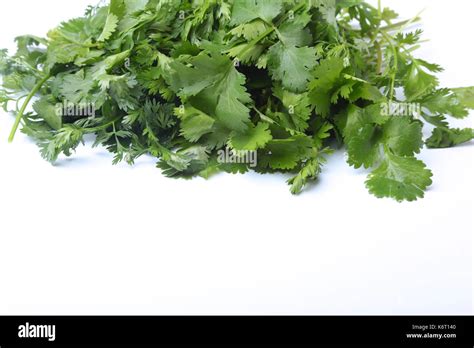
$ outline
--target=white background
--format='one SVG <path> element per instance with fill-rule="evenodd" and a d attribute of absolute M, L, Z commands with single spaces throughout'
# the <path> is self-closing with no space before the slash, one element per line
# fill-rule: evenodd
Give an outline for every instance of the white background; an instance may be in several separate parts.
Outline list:
<path fill-rule="evenodd" d="M 111 166 L 111 157 L 105 150 L 81 147 L 73 158 L 62 160 L 54 167 L 42 160 L 35 145 L 19 132 L 13 145 L 6 144 L 13 117 L 2 112 L 0 118 L 0 314 L 472 314 L 473 151 L 472 143 L 455 149 L 424 150 L 420 156 L 434 172 L 434 184 L 421 201 L 400 204 L 388 199 L 380 200 L 369 195 L 364 186 L 366 172 L 348 168 L 340 151 L 331 158 L 318 184 L 300 196 L 291 196 L 283 175 L 219 175 L 209 180 L 178 181 L 164 178 L 149 157 L 141 159 L 133 169 L 125 165 Z M 441 77 L 442 85 L 449 87 L 474 85 L 472 33 L 473 0 L 452 0 L 449 7 L 444 0 L 384 1 L 407 18 L 423 10 L 425 37 L 431 39 L 420 52 L 420 56 L 447 67 Z M 81 15 L 88 0 L 3 1 L 0 16 L 0 47 L 13 47 L 13 38 L 21 33 L 43 35 L 62 20 Z M 472 127 L 472 118 L 460 123 Z"/>

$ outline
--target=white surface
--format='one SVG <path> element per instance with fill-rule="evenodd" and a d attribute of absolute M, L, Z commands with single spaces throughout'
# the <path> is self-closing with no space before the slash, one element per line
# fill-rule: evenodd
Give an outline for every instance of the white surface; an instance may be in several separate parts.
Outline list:
<path fill-rule="evenodd" d="M 219 175 L 210 180 L 177 181 L 163 177 L 150 159 L 144 158 L 134 167 L 111 165 L 111 156 L 104 151 L 81 147 L 75 156 L 52 166 L 42 160 L 35 145 L 19 133 L 13 145 L 7 145 L 7 136 L 13 118 L 2 113 L 0 121 L 0 314 L 467 314 L 472 312 L 473 155 L 473 144 L 452 149 L 423 151 L 421 157 L 434 172 L 434 184 L 421 201 L 400 204 L 388 199 L 380 200 L 369 195 L 364 186 L 365 173 L 348 168 L 341 153 L 334 155 L 325 169 L 318 184 L 299 197 L 291 197 L 283 175 Z M 408 18 L 424 8 L 424 28 L 430 40 L 420 55 L 446 67 L 441 83 L 449 87 L 474 85 L 473 50 L 470 40 L 474 3 L 470 0 L 456 0 L 450 8 L 444 0 L 393 1 L 384 1 Z M 14 36 L 28 33 L 43 34 L 61 20 L 80 15 L 89 1 L 16 0 L 3 3 L 0 15 L 0 47 L 11 47 Z M 472 118 L 463 125 L 472 125 Z"/>

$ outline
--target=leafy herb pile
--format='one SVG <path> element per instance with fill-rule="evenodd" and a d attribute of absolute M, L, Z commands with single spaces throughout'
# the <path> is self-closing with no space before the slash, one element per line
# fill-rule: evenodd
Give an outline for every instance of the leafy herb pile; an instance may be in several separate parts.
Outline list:
<path fill-rule="evenodd" d="M 420 44 L 421 30 L 406 31 L 418 18 L 398 22 L 396 13 L 388 8 L 374 7 L 361 0 L 111 0 L 109 6 L 89 7 L 84 16 L 64 23 L 49 32 L 46 39 L 30 35 L 17 37 L 18 52 L 10 58 L 5 50 L 0 51 L 0 73 L 3 77 L 0 104 L 6 110 L 16 104 L 16 118 L 10 141 L 20 123 L 22 132 L 35 139 L 44 158 L 54 163 L 61 154 L 70 156 L 88 133 L 96 135 L 94 146 L 103 145 L 114 154 L 113 164 L 124 160 L 131 164 L 141 155 L 150 154 L 158 158 L 158 165 L 168 177 L 209 176 L 218 171 L 241 173 L 251 169 L 260 173 L 281 172 L 293 174 L 288 181 L 292 193 L 299 193 L 307 183 L 317 178 L 332 148 L 343 145 L 348 151 L 347 162 L 354 168 L 371 168 L 366 184 L 369 191 L 378 197 L 392 197 L 397 200 L 416 200 L 430 186 L 432 173 L 416 156 L 424 145 L 431 148 L 450 147 L 473 139 L 473 129 L 450 129 L 446 117 L 463 118 L 468 116 L 468 108 L 474 108 L 474 88 L 440 89 L 436 75 L 442 67 L 412 56 Z M 240 161 L 221 161 L 218 155 L 225 149 L 232 149 L 238 160 L 243 152 L 255 151 L 258 159 L 256 166 Z M 96 114 L 67 116 L 63 107 L 59 113 L 57 105 L 93 105 Z M 421 128 L 428 123 L 434 126 L 431 136 L 424 141 Z"/>

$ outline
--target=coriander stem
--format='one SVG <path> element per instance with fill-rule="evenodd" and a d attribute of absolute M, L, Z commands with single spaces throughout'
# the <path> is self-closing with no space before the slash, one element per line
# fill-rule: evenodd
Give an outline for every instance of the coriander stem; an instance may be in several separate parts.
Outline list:
<path fill-rule="evenodd" d="M 275 28 L 271 27 L 266 30 L 266 31 L 246 45 L 239 53 L 239 55 L 243 55 L 243 53 L 245 53 L 251 48 L 264 38 L 270 34 L 275 30 L 273 29 Z"/>
<path fill-rule="evenodd" d="M 114 133 L 115 131 L 115 123 L 121 119 L 123 117 L 119 116 L 106 123 L 99 126 L 94 127 L 90 128 L 85 128 L 84 131 L 86 133 L 94 133 L 101 130 L 105 129 L 111 126 L 111 124 L 114 128 Z"/>
<path fill-rule="evenodd" d="M 404 26 L 408 24 L 411 24 L 419 21 L 421 18 L 417 16 L 417 17 L 407 20 L 402 21 L 392 24 L 384 26 L 379 28 L 379 30 L 388 31 L 392 30 L 397 29 Z"/>
<path fill-rule="evenodd" d="M 17 114 L 16 118 L 10 133 L 8 140 L 10 143 L 13 141 L 15 134 L 22 119 L 25 111 L 27 107 L 31 100 L 41 88 L 46 81 L 51 77 L 48 73 L 46 76 L 37 83 L 29 94 L 26 98 L 21 108 Z"/>
<path fill-rule="evenodd" d="M 391 82 L 390 86 L 389 97 L 390 101 L 392 101 L 394 96 L 396 76 L 398 72 L 398 53 L 395 47 L 392 42 L 391 38 L 385 33 L 381 31 L 382 36 L 385 38 L 392 51 L 394 62 L 394 67 L 391 68 L 394 69 L 391 73 Z"/>
<path fill-rule="evenodd" d="M 396 23 L 391 24 L 377 28 L 375 28 L 368 30 L 368 32 L 372 32 L 375 30 L 382 32 L 383 31 L 391 31 L 397 29 L 403 28 L 404 26 L 412 24 L 417 22 L 421 20 L 422 19 L 418 16 L 416 17 L 408 20 L 404 20 Z M 360 32 L 363 30 L 358 29 L 348 28 L 355 31 L 356 32 Z"/>
<path fill-rule="evenodd" d="M 376 40 L 375 45 L 377 52 L 377 61 L 376 72 L 379 76 L 382 72 L 382 65 L 383 55 L 380 43 L 377 41 Z"/>

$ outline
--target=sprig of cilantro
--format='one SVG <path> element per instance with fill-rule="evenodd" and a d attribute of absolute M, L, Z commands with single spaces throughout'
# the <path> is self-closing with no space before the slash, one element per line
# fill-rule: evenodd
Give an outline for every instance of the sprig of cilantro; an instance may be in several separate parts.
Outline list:
<path fill-rule="evenodd" d="M 297 194 L 320 175 L 327 158 L 335 147 L 344 146 L 348 152 L 347 163 L 355 168 L 365 168 L 371 171 L 366 182 L 368 190 L 377 197 L 391 197 L 399 201 L 420 199 L 431 184 L 432 173 L 416 156 L 424 145 L 430 148 L 448 147 L 471 141 L 474 136 L 473 129 L 450 128 L 447 118 L 465 118 L 474 107 L 474 87 L 449 89 L 440 87 L 436 75 L 443 68 L 416 57 L 413 52 L 421 45 L 422 30 L 405 30 L 420 18 L 399 21 L 396 13 L 388 8 L 374 7 L 362 0 L 173 0 L 111 0 L 108 6 L 88 7 L 84 16 L 62 23 L 44 38 L 28 35 L 17 38 L 18 52 L 10 57 L 5 50 L 0 50 L 0 73 L 3 77 L 0 92 L 0 107 L 16 114 L 10 141 L 21 123 L 21 131 L 36 140 L 45 159 L 54 163 L 61 155 L 70 156 L 83 141 L 86 134 L 95 134 L 95 146 L 103 145 L 114 154 L 113 164 L 124 160 L 132 165 L 139 156 L 150 154 L 158 159 L 157 166 L 170 177 L 208 177 L 217 172 L 243 173 L 251 169 L 261 173 L 282 172 L 290 174 L 291 193 Z M 57 112 L 57 104 L 93 104 L 97 115 L 67 118 Z M 219 160 L 223 150 L 255 152 L 258 163 Z M 387 111 L 392 105 L 408 105 L 399 116 Z M 429 139 L 423 139 L 422 130 L 428 123 L 434 128 Z"/>

